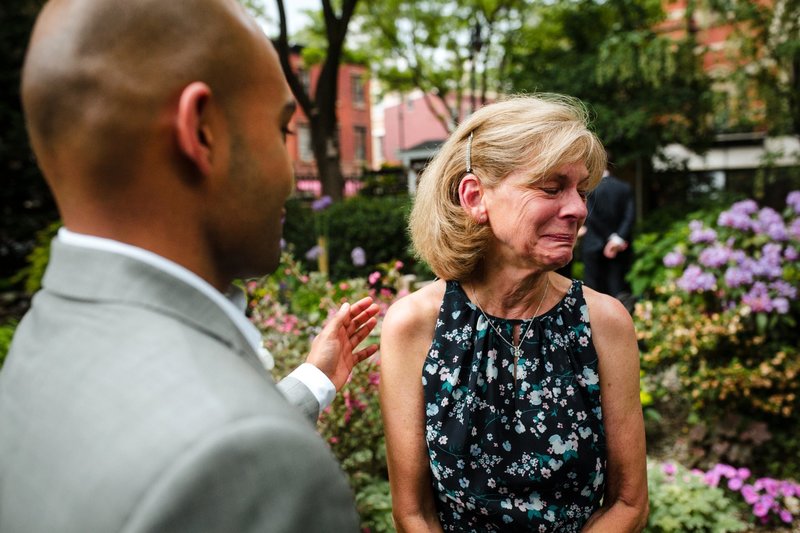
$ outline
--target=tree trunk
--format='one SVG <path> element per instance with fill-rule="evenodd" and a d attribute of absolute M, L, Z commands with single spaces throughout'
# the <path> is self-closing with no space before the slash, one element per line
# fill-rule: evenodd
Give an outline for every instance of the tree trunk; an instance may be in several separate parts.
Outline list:
<path fill-rule="evenodd" d="M 305 91 L 296 74 L 290 68 L 288 38 L 283 0 L 276 0 L 279 13 L 280 34 L 277 43 L 277 47 L 283 69 L 290 87 L 297 101 L 309 120 L 312 148 L 316 162 L 323 195 L 328 195 L 336 202 L 344 197 L 344 178 L 341 168 L 336 109 L 339 67 L 348 26 L 358 0 L 346 0 L 342 3 L 341 14 L 337 16 L 329 0 L 322 0 L 322 8 L 328 43 L 328 50 L 318 78 L 313 100 Z"/>

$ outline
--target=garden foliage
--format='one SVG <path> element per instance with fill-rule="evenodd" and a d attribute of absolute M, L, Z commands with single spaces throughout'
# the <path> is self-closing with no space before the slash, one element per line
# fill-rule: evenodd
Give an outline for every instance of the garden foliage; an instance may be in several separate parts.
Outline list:
<path fill-rule="evenodd" d="M 790 481 L 754 476 L 748 468 L 736 468 L 730 465 L 718 463 L 707 471 L 696 469 L 689 470 L 673 462 L 648 461 L 648 480 L 651 508 L 647 531 L 696 531 L 721 532 L 749 530 L 747 522 L 770 528 L 790 525 L 800 513 L 800 484 Z"/>
<path fill-rule="evenodd" d="M 650 500 L 650 513 L 646 531 L 654 533 L 684 532 L 711 533 L 723 533 L 744 531 L 748 528 L 745 523 L 737 517 L 737 508 L 733 500 L 720 488 L 709 486 L 701 474 L 689 471 L 682 466 L 670 463 L 659 464 L 655 462 L 648 462 L 648 489 Z"/>
<path fill-rule="evenodd" d="M 752 200 L 739 201 L 713 218 L 695 219 L 674 228 L 662 241 L 675 244 L 664 256 L 663 284 L 652 299 L 639 303 L 636 310 L 637 330 L 645 348 L 642 365 L 651 394 L 658 399 L 672 401 L 681 398 L 689 402 L 696 420 L 716 420 L 728 416 L 732 422 L 720 426 L 725 434 L 713 429 L 695 432 L 695 444 L 702 444 L 704 437 L 713 436 L 697 452 L 697 459 L 728 461 L 740 464 L 744 461 L 761 460 L 760 467 L 777 469 L 774 474 L 798 474 L 798 467 L 780 460 L 783 450 L 796 449 L 798 439 L 786 429 L 800 424 L 800 336 L 796 322 L 800 312 L 797 290 L 800 279 L 800 190 L 788 194 L 786 207 L 782 213 L 768 207 L 761 208 Z M 768 442 L 768 446 L 755 455 L 755 450 Z"/>
<path fill-rule="evenodd" d="M 401 260 L 411 270 L 417 269 L 407 232 L 407 218 L 410 207 L 410 199 L 405 195 L 378 197 L 353 197 L 313 211 L 311 203 L 298 199 L 290 200 L 287 204 L 287 214 L 284 229 L 284 238 L 289 248 L 298 259 L 305 258 L 305 269 L 317 270 L 315 245 L 321 232 L 327 237 L 329 248 L 330 274 L 332 279 L 341 280 L 366 275 L 375 270 L 375 265 L 393 260 Z M 363 265 L 353 261 L 353 251 L 359 247 L 364 253 Z"/>
<path fill-rule="evenodd" d="M 263 331 L 265 345 L 275 356 L 276 364 L 272 374 L 279 380 L 304 361 L 314 336 L 320 332 L 327 318 L 345 301 L 352 302 L 370 294 L 381 307 L 380 318 L 392 301 L 406 292 L 400 272 L 402 262 L 392 261 L 382 264 L 366 278 L 332 282 L 318 272 L 306 273 L 300 264 L 288 254 L 283 254 L 281 265 L 274 275 L 247 284 L 251 321 Z M 338 394 L 333 404 L 322 413 L 318 428 L 347 474 L 356 495 L 356 504 L 364 526 L 374 532 L 393 531 L 382 421 L 378 401 L 379 359 L 377 355 L 357 366 L 348 382 Z M 366 343 L 378 342 L 379 331 L 377 327 Z"/>

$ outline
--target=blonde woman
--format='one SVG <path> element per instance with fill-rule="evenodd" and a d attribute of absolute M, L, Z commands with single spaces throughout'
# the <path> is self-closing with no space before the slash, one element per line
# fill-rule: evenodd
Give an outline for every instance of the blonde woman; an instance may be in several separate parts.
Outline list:
<path fill-rule="evenodd" d="M 393 305 L 384 320 L 382 335 L 381 405 L 385 424 L 393 511 L 398 531 L 608 531 L 617 533 L 642 530 L 648 516 L 644 435 L 639 393 L 638 351 L 631 317 L 618 301 L 553 272 L 571 259 L 577 234 L 587 215 L 585 196 L 598 183 L 605 165 L 605 152 L 598 139 L 588 130 L 585 109 L 575 100 L 554 94 L 534 97 L 518 97 L 483 107 L 460 125 L 422 175 L 410 221 L 411 235 L 417 252 L 431 267 L 439 279 Z"/>

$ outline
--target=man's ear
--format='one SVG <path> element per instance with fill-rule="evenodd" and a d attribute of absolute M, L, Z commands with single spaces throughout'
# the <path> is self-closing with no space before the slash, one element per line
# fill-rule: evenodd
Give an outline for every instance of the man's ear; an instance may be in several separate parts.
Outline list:
<path fill-rule="evenodd" d="M 476 223 L 481 224 L 485 223 L 488 219 L 486 210 L 483 199 L 484 190 L 481 182 L 474 174 L 468 173 L 461 179 L 458 189 L 460 204 L 469 215 Z"/>
<path fill-rule="evenodd" d="M 180 150 L 197 168 L 204 175 L 210 175 L 212 166 L 212 149 L 214 140 L 209 122 L 209 103 L 211 96 L 211 89 L 204 82 L 193 82 L 184 88 L 180 95 L 176 120 L 176 131 Z"/>

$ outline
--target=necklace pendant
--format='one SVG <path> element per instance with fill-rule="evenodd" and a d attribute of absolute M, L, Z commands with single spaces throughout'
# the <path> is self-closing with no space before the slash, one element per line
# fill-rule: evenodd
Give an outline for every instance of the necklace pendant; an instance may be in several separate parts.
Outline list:
<path fill-rule="evenodd" d="M 514 348 L 513 346 L 514 358 L 515 360 L 519 360 L 519 359 L 521 356 L 521 347 L 519 346 L 515 346 Z"/>

